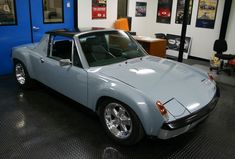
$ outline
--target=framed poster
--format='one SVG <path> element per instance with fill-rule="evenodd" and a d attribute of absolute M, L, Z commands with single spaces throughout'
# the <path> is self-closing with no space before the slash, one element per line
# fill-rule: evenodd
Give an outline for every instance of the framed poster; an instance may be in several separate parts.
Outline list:
<path fill-rule="evenodd" d="M 157 21 L 159 23 L 163 23 L 170 24 L 171 20 L 172 8 L 172 0 L 158 0 L 157 18 L 156 22 Z"/>
<path fill-rule="evenodd" d="M 184 10 L 185 4 L 185 0 L 178 0 L 177 3 L 177 8 L 175 22 L 177 24 L 182 24 L 183 22 Z M 188 19 L 188 25 L 192 24 L 191 23 L 191 19 L 193 6 L 193 0 L 190 0 L 189 10 L 188 15 L 189 16 Z"/>
<path fill-rule="evenodd" d="M 168 34 L 166 35 L 167 43 L 167 48 L 168 46 L 167 54 L 173 56 L 178 56 L 180 45 L 181 36 L 172 34 Z M 184 51 L 183 58 L 186 59 L 187 59 L 190 52 L 191 46 L 191 39 L 190 37 L 186 37 L 185 40 Z"/>
<path fill-rule="evenodd" d="M 218 0 L 199 0 L 199 3 L 197 16 L 196 27 L 206 28 L 213 29 L 215 24 L 216 15 L 218 3 Z"/>
<path fill-rule="evenodd" d="M 17 25 L 16 7 L 15 0 L 8 0 L 2 1 L 4 0 L 0 1 L 0 26 L 9 25 Z"/>
<path fill-rule="evenodd" d="M 145 17 L 146 15 L 147 2 L 136 2 L 136 9 L 135 16 L 138 17 Z"/>
<path fill-rule="evenodd" d="M 92 0 L 92 19 L 106 19 L 107 14 L 106 16 L 107 9 L 106 7 L 107 3 L 106 0 Z"/>

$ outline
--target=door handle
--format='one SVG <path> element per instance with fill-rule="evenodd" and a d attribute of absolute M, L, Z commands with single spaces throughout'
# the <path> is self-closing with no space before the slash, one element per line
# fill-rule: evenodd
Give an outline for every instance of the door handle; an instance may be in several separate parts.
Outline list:
<path fill-rule="evenodd" d="M 33 26 L 33 30 L 36 31 L 37 31 L 41 28 L 34 26 Z"/>
<path fill-rule="evenodd" d="M 42 58 L 40 58 L 40 62 L 43 63 L 44 63 L 44 59 Z"/>

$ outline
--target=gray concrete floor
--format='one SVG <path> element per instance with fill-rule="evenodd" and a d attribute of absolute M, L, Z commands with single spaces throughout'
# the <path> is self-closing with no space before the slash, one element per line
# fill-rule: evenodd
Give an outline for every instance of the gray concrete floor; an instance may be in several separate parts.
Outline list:
<path fill-rule="evenodd" d="M 212 74 L 216 82 L 217 82 L 230 85 L 235 86 L 235 72 L 234 70 L 231 75 L 230 77 L 227 73 L 223 72 L 220 72 L 218 75 L 215 70 L 211 71 L 210 71 L 209 66 L 210 68 L 210 63 L 205 61 L 201 61 L 192 59 L 190 59 L 182 61 L 185 63 L 201 69 L 207 72 L 210 72 Z"/>

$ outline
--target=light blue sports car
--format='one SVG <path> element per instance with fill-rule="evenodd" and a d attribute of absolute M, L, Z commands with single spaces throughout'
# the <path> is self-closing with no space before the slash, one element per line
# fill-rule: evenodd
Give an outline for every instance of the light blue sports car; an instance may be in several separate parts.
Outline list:
<path fill-rule="evenodd" d="M 161 139 L 168 139 L 186 132 L 205 119 L 214 108 L 219 98 L 219 91 L 212 77 L 205 72 L 184 64 L 167 59 L 151 56 L 147 54 L 144 50 L 129 34 L 122 31 L 107 29 L 90 28 L 77 31 L 62 30 L 48 31 L 39 43 L 21 46 L 14 48 L 12 55 L 16 80 L 20 87 L 27 88 L 32 84 L 32 79 L 39 81 L 51 88 L 89 108 L 99 115 L 101 122 L 109 136 L 119 143 L 127 145 L 135 144 L 145 136 L 155 136 Z"/>

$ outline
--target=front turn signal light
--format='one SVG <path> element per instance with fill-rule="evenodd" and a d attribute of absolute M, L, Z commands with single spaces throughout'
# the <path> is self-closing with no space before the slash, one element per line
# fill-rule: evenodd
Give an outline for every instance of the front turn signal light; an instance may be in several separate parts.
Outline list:
<path fill-rule="evenodd" d="M 163 116 L 167 115 L 167 110 L 164 106 L 159 100 L 158 102 L 157 100 L 156 105 L 159 110 L 162 116 L 163 114 Z"/>

